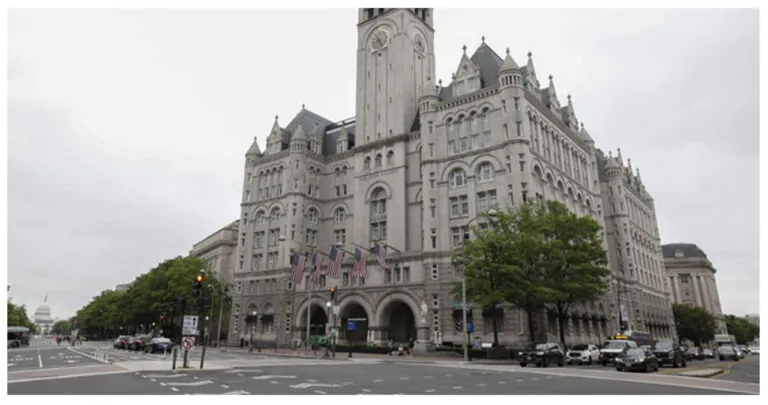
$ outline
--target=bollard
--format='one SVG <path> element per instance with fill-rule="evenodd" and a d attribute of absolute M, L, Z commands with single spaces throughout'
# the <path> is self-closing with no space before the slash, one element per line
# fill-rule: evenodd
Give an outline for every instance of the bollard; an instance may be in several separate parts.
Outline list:
<path fill-rule="evenodd" d="M 173 347 L 173 353 L 172 366 L 172 370 L 174 370 L 176 369 L 177 355 L 177 348 L 175 347 Z"/>

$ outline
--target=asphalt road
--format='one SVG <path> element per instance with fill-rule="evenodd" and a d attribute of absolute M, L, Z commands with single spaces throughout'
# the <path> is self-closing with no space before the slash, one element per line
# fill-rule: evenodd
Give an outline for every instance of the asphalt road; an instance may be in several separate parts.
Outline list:
<path fill-rule="evenodd" d="M 102 364 L 96 360 L 70 350 L 65 346 L 40 345 L 13 349 L 8 349 L 8 363 L 7 367 L 8 373 L 27 370 L 75 367 L 86 365 Z"/>
<path fill-rule="evenodd" d="M 182 394 L 199 395 L 206 394 L 309 395 L 365 395 L 372 394 L 437 395 L 689 395 L 734 394 L 733 390 L 719 391 L 707 386 L 713 381 L 672 376 L 620 374 L 621 379 L 611 370 L 578 370 L 570 368 L 537 369 L 523 370 L 514 366 L 467 366 L 372 363 L 318 360 L 298 365 L 259 365 L 255 359 L 256 366 L 226 370 L 160 371 L 141 371 L 110 375 L 99 375 L 59 380 L 16 382 L 8 385 L 8 394 Z M 744 384 L 721 381 L 719 387 L 740 387 Z M 657 384 L 674 378 L 674 384 Z"/>
<path fill-rule="evenodd" d="M 748 356 L 745 358 L 738 362 L 730 362 L 724 373 L 714 378 L 722 380 L 746 382 L 760 384 L 760 367 L 759 356 Z"/>

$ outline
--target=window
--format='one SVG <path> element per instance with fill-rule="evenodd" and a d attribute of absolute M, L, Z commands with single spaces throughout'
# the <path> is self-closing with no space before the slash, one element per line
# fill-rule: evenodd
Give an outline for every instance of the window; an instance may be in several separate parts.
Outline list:
<path fill-rule="evenodd" d="M 253 256 L 253 260 L 252 267 L 253 270 L 259 270 L 263 268 L 263 254 L 258 254 Z"/>
<path fill-rule="evenodd" d="M 315 224 L 318 222 L 319 213 L 318 212 L 315 208 L 310 208 L 308 212 L 308 219 L 310 223 Z"/>
<path fill-rule="evenodd" d="M 459 227 L 451 227 L 452 241 L 452 247 L 457 247 L 462 245 L 464 241 L 469 239 L 469 230 L 468 226 L 463 226 Z"/>
<path fill-rule="evenodd" d="M 341 229 L 343 230 L 336 230 L 334 231 L 335 243 L 338 244 L 346 244 L 346 237 L 345 230 Z"/>
<path fill-rule="evenodd" d="M 394 153 L 393 151 L 389 151 L 387 154 L 386 160 L 387 166 L 392 166 L 394 163 Z"/>
<path fill-rule="evenodd" d="M 278 263 L 278 252 L 269 252 L 267 258 L 267 268 L 270 269 L 274 269 L 277 267 Z"/>
<path fill-rule="evenodd" d="M 369 170 L 371 165 L 371 159 L 368 155 L 368 157 L 365 157 L 363 167 L 364 170 Z"/>
<path fill-rule="evenodd" d="M 307 245 L 311 245 L 313 246 L 317 245 L 317 233 L 319 233 L 315 230 L 308 229 L 307 231 L 306 229 L 306 241 L 305 241 Z"/>
<path fill-rule="evenodd" d="M 386 221 L 377 221 L 371 223 L 371 241 L 386 240 L 387 236 L 387 225 Z"/>
<path fill-rule="evenodd" d="M 519 100 L 521 99 L 518 97 L 514 97 L 514 103 L 515 111 L 519 111 L 520 109 Z"/>
<path fill-rule="evenodd" d="M 346 218 L 345 210 L 343 208 L 339 207 L 334 212 L 334 219 L 335 223 L 340 224 L 345 222 Z"/>
<path fill-rule="evenodd" d="M 478 195 L 478 211 L 484 212 L 496 206 L 497 204 L 496 190 L 487 190 L 489 191 L 479 192 Z"/>
<path fill-rule="evenodd" d="M 485 182 L 493 180 L 494 174 L 492 165 L 489 163 L 484 163 L 479 166 L 477 174 L 478 182 Z"/>
<path fill-rule="evenodd" d="M 271 213 L 270 218 L 270 219 L 272 222 L 279 221 L 280 217 L 280 213 L 278 208 L 274 208 Z"/>
<path fill-rule="evenodd" d="M 254 248 L 262 248 L 263 246 L 265 231 L 260 231 L 262 232 L 255 232 L 254 235 Z"/>
<path fill-rule="evenodd" d="M 449 142 L 448 140 L 448 146 L 447 151 L 448 155 L 452 155 L 457 153 L 456 147 L 456 143 L 454 140 L 450 140 Z"/>
<path fill-rule="evenodd" d="M 461 216 L 468 215 L 469 212 L 468 199 L 467 195 L 463 195 L 450 198 L 451 210 L 451 217 L 457 217 Z"/>
<path fill-rule="evenodd" d="M 337 153 L 341 153 L 346 151 L 346 141 L 341 141 L 337 143 Z"/>
<path fill-rule="evenodd" d="M 430 276 L 433 281 L 439 280 L 439 268 L 437 264 L 432 264 L 431 267 L 431 269 Z"/>
<path fill-rule="evenodd" d="M 433 228 L 432 230 L 431 228 L 431 240 L 432 248 L 435 249 L 437 248 L 437 230 Z"/>
<path fill-rule="evenodd" d="M 271 229 L 269 232 L 269 238 L 268 245 L 271 246 L 275 246 L 278 244 L 279 238 L 279 228 L 277 229 Z"/>
<path fill-rule="evenodd" d="M 375 168 L 381 168 L 382 166 L 382 156 L 381 154 L 377 154 L 375 160 Z"/>
<path fill-rule="evenodd" d="M 488 130 L 483 133 L 483 135 L 484 147 L 488 147 L 492 145 L 492 140 L 491 131 Z"/>
<path fill-rule="evenodd" d="M 383 188 L 379 188 L 372 193 L 371 202 L 371 217 L 378 217 L 386 214 L 386 194 Z"/>
<path fill-rule="evenodd" d="M 683 251 L 679 249 L 676 249 L 674 252 L 674 257 L 677 258 L 684 258 L 685 256 Z"/>
<path fill-rule="evenodd" d="M 346 272 L 342 274 L 342 286 L 345 287 L 349 286 L 349 280 L 350 276 L 349 273 Z"/>
<path fill-rule="evenodd" d="M 255 217 L 255 221 L 256 225 L 262 225 L 265 221 L 265 216 L 263 211 L 258 211 Z"/>
<path fill-rule="evenodd" d="M 452 171 L 449 176 L 449 183 L 451 188 L 460 187 L 466 185 L 466 174 L 463 169 L 457 168 Z"/>

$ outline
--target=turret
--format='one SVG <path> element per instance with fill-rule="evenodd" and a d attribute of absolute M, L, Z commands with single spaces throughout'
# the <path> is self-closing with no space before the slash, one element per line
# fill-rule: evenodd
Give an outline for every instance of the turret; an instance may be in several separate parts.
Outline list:
<path fill-rule="evenodd" d="M 434 84 L 431 77 L 427 77 L 423 87 L 421 96 L 419 98 L 419 108 L 422 138 L 427 142 L 434 143 L 435 136 L 434 129 L 436 118 L 437 105 L 439 101 L 438 94 L 438 89 Z M 423 154 L 427 152 L 423 150 L 422 159 L 426 156 Z"/>
<path fill-rule="evenodd" d="M 500 87 L 503 89 L 510 87 L 522 88 L 523 86 L 522 72 L 519 66 L 510 55 L 510 49 L 506 48 L 506 56 L 500 70 Z"/>
<path fill-rule="evenodd" d="M 575 114 L 575 111 L 570 93 L 567 96 L 567 103 L 566 107 L 562 109 L 562 120 L 569 128 L 575 132 L 579 131 L 578 121 Z"/>
<path fill-rule="evenodd" d="M 322 154 L 323 135 L 323 131 L 321 126 L 316 122 L 315 122 L 309 141 L 309 149 L 313 152 L 318 154 Z"/>
<path fill-rule="evenodd" d="M 298 152 L 303 153 L 307 151 L 307 138 L 303 127 L 300 123 L 292 134 L 290 141 L 290 145 L 291 153 L 296 153 Z"/>
<path fill-rule="evenodd" d="M 556 114 L 560 114 L 560 109 L 561 109 L 559 100 L 558 100 L 553 79 L 553 75 L 550 74 L 548 78 L 549 82 L 548 88 L 546 89 L 547 93 L 547 98 L 548 106 L 552 112 Z"/>
<path fill-rule="evenodd" d="M 275 121 L 266 142 L 266 154 L 274 154 L 280 152 L 282 147 L 283 136 L 282 138 L 283 131 L 278 122 L 278 115 L 275 115 Z"/>
<path fill-rule="evenodd" d="M 532 58 L 532 52 L 529 51 L 527 55 L 528 57 L 527 63 L 525 67 L 525 75 L 524 79 L 525 83 L 525 88 L 531 92 L 538 98 L 540 98 L 540 84 L 537 78 Z"/>

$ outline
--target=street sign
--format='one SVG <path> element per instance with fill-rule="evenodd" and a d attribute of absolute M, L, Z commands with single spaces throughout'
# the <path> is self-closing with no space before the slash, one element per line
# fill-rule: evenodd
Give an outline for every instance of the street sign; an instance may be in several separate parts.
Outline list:
<path fill-rule="evenodd" d="M 466 328 L 467 333 L 472 333 L 473 331 L 473 321 L 467 321 Z"/>
<path fill-rule="evenodd" d="M 331 329 L 331 336 L 333 337 L 337 337 L 339 336 L 339 332 L 338 328 L 335 328 L 335 327 Z"/>
<path fill-rule="evenodd" d="M 339 305 L 334 305 L 333 308 L 333 314 L 336 316 L 338 316 L 340 311 L 340 309 Z"/>
<path fill-rule="evenodd" d="M 354 331 L 356 326 L 356 325 L 355 321 L 348 321 L 347 324 L 347 330 L 350 331 Z"/>
<path fill-rule="evenodd" d="M 185 315 L 183 319 L 182 335 L 187 335 L 198 336 L 198 316 L 190 315 Z"/>
<path fill-rule="evenodd" d="M 185 351 L 187 351 L 191 350 L 194 346 L 195 338 L 193 337 L 184 337 L 182 341 L 182 346 Z"/>

